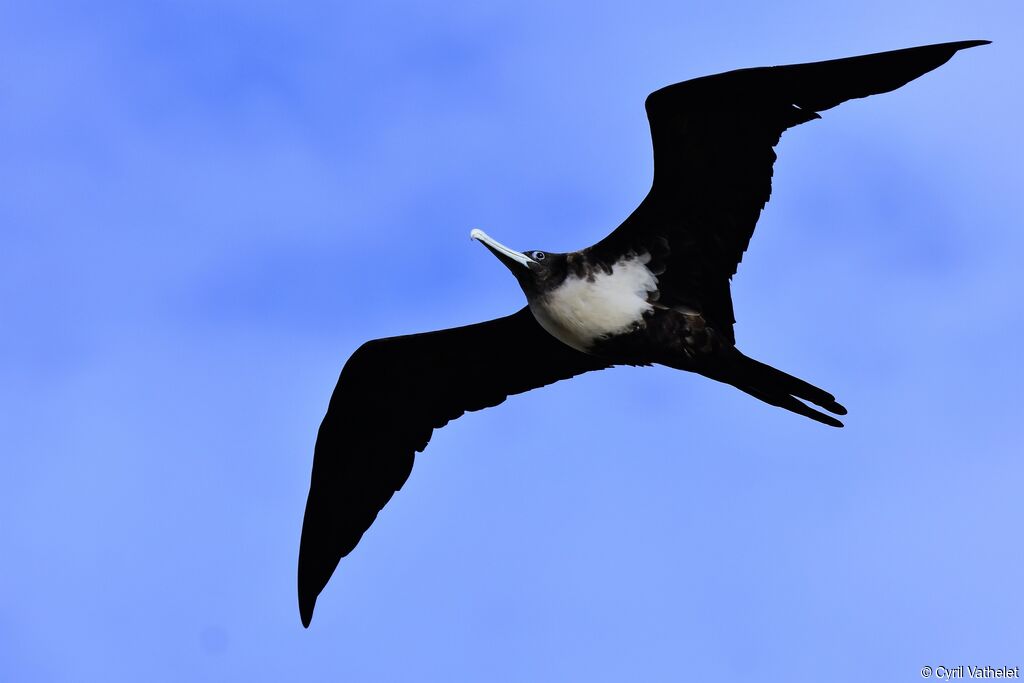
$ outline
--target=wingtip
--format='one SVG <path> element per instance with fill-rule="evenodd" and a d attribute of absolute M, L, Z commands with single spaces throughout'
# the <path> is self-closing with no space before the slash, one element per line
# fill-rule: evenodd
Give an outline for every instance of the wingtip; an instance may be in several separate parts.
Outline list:
<path fill-rule="evenodd" d="M 311 622 L 316 602 L 316 596 L 311 599 L 304 598 L 300 594 L 299 603 L 300 618 L 304 628 L 308 629 Z"/>
<path fill-rule="evenodd" d="M 302 628 L 309 629 L 309 623 L 313 621 L 313 610 L 316 606 L 316 600 L 319 596 L 319 591 L 311 591 L 299 581 L 299 617 L 302 621 Z"/>

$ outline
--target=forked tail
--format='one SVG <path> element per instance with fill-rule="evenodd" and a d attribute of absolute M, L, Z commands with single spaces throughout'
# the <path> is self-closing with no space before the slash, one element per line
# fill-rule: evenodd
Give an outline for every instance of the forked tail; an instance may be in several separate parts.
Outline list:
<path fill-rule="evenodd" d="M 744 355 L 738 349 L 732 348 L 717 358 L 713 367 L 703 368 L 697 371 L 715 380 L 727 383 L 767 403 L 783 408 L 833 427 L 843 427 L 843 423 L 833 417 L 808 406 L 804 401 L 809 402 L 829 412 L 839 415 L 847 415 L 847 409 L 838 403 L 833 395 L 800 379 Z"/>

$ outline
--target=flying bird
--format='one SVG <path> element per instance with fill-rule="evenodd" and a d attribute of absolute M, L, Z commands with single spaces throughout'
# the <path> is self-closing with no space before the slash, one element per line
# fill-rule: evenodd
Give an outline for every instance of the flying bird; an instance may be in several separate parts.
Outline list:
<path fill-rule="evenodd" d="M 527 305 L 514 314 L 466 327 L 367 341 L 345 363 L 318 433 L 297 563 L 300 618 L 307 628 L 317 599 L 341 559 L 351 552 L 379 512 L 409 477 L 415 453 L 425 450 L 432 432 L 467 412 L 494 406 L 515 395 L 584 373 L 620 365 L 664 365 L 726 383 L 758 399 L 832 427 L 843 427 L 835 416 L 847 413 L 831 393 L 743 354 L 736 346 L 730 284 L 770 194 L 776 145 L 785 130 L 820 117 L 819 113 L 848 100 L 892 91 L 945 63 L 958 51 L 990 42 L 974 39 L 813 63 L 745 69 L 693 79 L 657 90 L 645 100 L 653 143 L 654 176 L 651 190 L 627 219 L 599 243 L 576 252 L 514 251 L 476 228 L 470 233 L 512 272 L 526 296 Z"/>

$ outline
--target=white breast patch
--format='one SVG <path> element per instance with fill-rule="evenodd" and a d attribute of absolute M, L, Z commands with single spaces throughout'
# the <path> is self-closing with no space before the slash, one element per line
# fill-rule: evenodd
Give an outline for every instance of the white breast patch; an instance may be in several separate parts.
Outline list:
<path fill-rule="evenodd" d="M 644 314 L 653 308 L 647 301 L 648 292 L 657 291 L 657 277 L 645 266 L 650 260 L 650 254 L 628 255 L 615 263 L 610 274 L 598 271 L 591 280 L 570 275 L 559 287 L 531 303 L 531 311 L 544 329 L 564 343 L 580 351 L 587 351 L 598 339 L 626 332 L 642 321 Z"/>

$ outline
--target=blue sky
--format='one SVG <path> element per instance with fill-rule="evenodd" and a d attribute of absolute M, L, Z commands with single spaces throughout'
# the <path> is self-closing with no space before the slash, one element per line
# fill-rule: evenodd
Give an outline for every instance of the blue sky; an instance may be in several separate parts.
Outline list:
<path fill-rule="evenodd" d="M 649 3 L 615 9 L 588 3 L 333 4 L 209 1 L 138 3 L 0 3 L 0 316 L 0 517 L 0 679 L 24 681 L 193 681 L 313 679 L 357 681 L 918 680 L 922 665 L 1024 665 L 1020 403 L 1022 315 L 1021 9 L 1011 2 Z M 326 589 L 310 631 L 301 629 L 293 590 L 297 545 L 315 434 L 340 367 L 362 340 L 495 318 L 523 304 L 516 282 L 467 233 L 477 226 L 514 247 L 565 251 L 594 243 L 629 213 L 650 186 L 651 160 L 643 97 L 664 84 L 738 67 L 814 60 L 972 37 L 994 39 L 895 93 L 848 104 L 786 135 L 778 151 L 775 192 L 733 286 L 742 350 L 830 390 L 851 410 L 845 431 L 828 430 L 698 377 L 661 369 L 620 369 L 574 379 L 463 418 L 437 433 L 409 479 Z"/>

